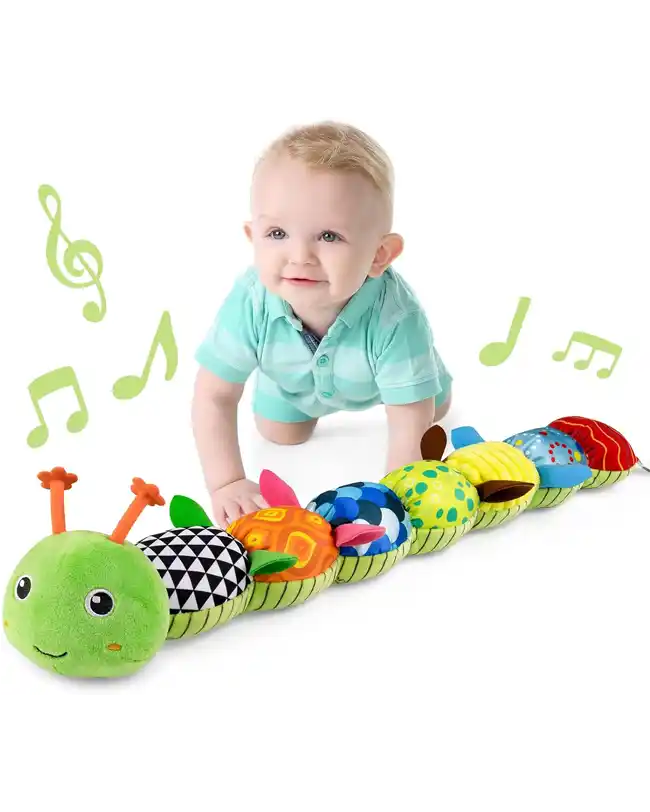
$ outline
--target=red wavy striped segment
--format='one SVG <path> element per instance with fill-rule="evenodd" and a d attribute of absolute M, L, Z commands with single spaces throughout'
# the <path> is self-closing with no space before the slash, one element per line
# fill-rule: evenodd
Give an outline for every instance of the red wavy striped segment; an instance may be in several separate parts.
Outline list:
<path fill-rule="evenodd" d="M 630 444 L 618 431 L 603 422 L 579 416 L 570 416 L 555 420 L 548 426 L 562 431 L 574 438 L 583 448 L 587 456 L 587 460 L 590 467 L 595 470 L 608 471 L 622 471 L 629 470 L 639 461 Z"/>

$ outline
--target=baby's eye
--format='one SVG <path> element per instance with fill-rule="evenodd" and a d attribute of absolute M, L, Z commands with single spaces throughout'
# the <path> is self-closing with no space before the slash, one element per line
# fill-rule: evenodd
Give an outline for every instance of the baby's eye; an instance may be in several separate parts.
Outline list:
<path fill-rule="evenodd" d="M 324 231 L 320 236 L 327 242 L 333 242 L 337 241 L 341 239 L 339 235 L 333 232 L 329 231 Z"/>
<path fill-rule="evenodd" d="M 27 575 L 23 575 L 16 583 L 15 588 L 15 595 L 17 599 L 22 601 L 26 599 L 30 593 L 32 586 L 31 578 Z"/>
<path fill-rule="evenodd" d="M 96 589 L 87 594 L 85 601 L 85 606 L 86 610 L 91 616 L 104 617 L 110 614 L 113 610 L 115 604 L 114 599 L 110 592 L 104 589 Z"/>
<path fill-rule="evenodd" d="M 270 236 L 274 239 L 282 239 L 287 234 L 281 229 L 274 229 L 270 231 L 268 236 Z"/>

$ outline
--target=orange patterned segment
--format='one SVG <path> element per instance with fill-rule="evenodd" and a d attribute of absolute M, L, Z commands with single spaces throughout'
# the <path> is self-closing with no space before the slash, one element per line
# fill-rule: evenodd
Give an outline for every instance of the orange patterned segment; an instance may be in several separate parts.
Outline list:
<path fill-rule="evenodd" d="M 274 507 L 272 508 L 262 509 L 256 513 L 257 519 L 266 522 L 278 522 L 283 521 L 286 515 L 287 509 L 283 508 Z"/>
<path fill-rule="evenodd" d="M 334 542 L 332 530 L 328 522 L 318 515 L 299 507 L 285 507 L 264 509 L 240 518 L 230 525 L 226 531 L 241 541 L 248 550 L 264 549 L 275 552 L 284 552 L 299 557 L 297 564 L 283 572 L 260 576 L 256 576 L 255 580 L 261 582 L 275 582 L 303 580 L 320 575 L 330 568 L 340 554 Z"/>
<path fill-rule="evenodd" d="M 288 536 L 285 548 L 285 553 L 297 556 L 298 560 L 294 567 L 302 570 L 309 562 L 316 548 L 316 543 L 307 533 L 300 531 L 293 531 Z"/>
<path fill-rule="evenodd" d="M 594 470 L 603 471 L 625 471 L 630 469 L 639 462 L 637 457 L 628 441 L 616 430 L 603 422 L 578 416 L 571 416 L 555 420 L 549 426 L 564 432 L 576 440 L 583 448 L 587 456 L 588 465 Z"/>
<path fill-rule="evenodd" d="M 261 549 L 268 550 L 272 542 L 272 535 L 269 529 L 261 527 L 250 530 L 247 534 L 246 539 L 246 547 L 251 551 Z"/>

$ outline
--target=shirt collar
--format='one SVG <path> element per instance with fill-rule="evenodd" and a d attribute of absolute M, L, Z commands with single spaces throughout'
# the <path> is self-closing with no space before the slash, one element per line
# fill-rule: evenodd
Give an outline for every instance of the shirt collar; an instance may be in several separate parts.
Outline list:
<path fill-rule="evenodd" d="M 343 322 L 347 327 L 351 327 L 371 307 L 384 284 L 384 275 L 390 272 L 392 268 L 388 268 L 380 277 L 367 277 L 363 284 L 347 303 L 337 317 L 337 321 Z M 269 313 L 272 320 L 284 317 L 296 330 L 302 330 L 302 321 L 294 314 L 290 304 L 278 296 L 267 291 L 267 297 Z"/>

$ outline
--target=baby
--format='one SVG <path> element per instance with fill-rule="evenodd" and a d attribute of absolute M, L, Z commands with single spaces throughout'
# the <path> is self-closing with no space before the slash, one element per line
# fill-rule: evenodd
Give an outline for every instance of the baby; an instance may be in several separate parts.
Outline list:
<path fill-rule="evenodd" d="M 278 444 L 297 444 L 308 440 L 320 418 L 339 410 L 359 411 L 384 403 L 388 427 L 387 471 L 421 458 L 419 443 L 424 431 L 448 412 L 452 379 L 435 348 L 427 316 L 411 288 L 391 266 L 403 249 L 403 237 L 391 231 L 393 214 L 393 170 L 389 158 L 372 138 L 352 126 L 327 122 L 295 129 L 273 142 L 257 163 L 251 187 L 251 220 L 243 227 L 254 251 L 254 265 L 238 277 L 195 356 L 199 364 L 192 409 L 194 435 L 217 526 L 224 527 L 244 514 L 266 507 L 257 483 L 246 478 L 238 442 L 237 423 L 238 406 L 248 377 L 257 369 L 253 406 L 257 428 L 264 438 Z"/>

